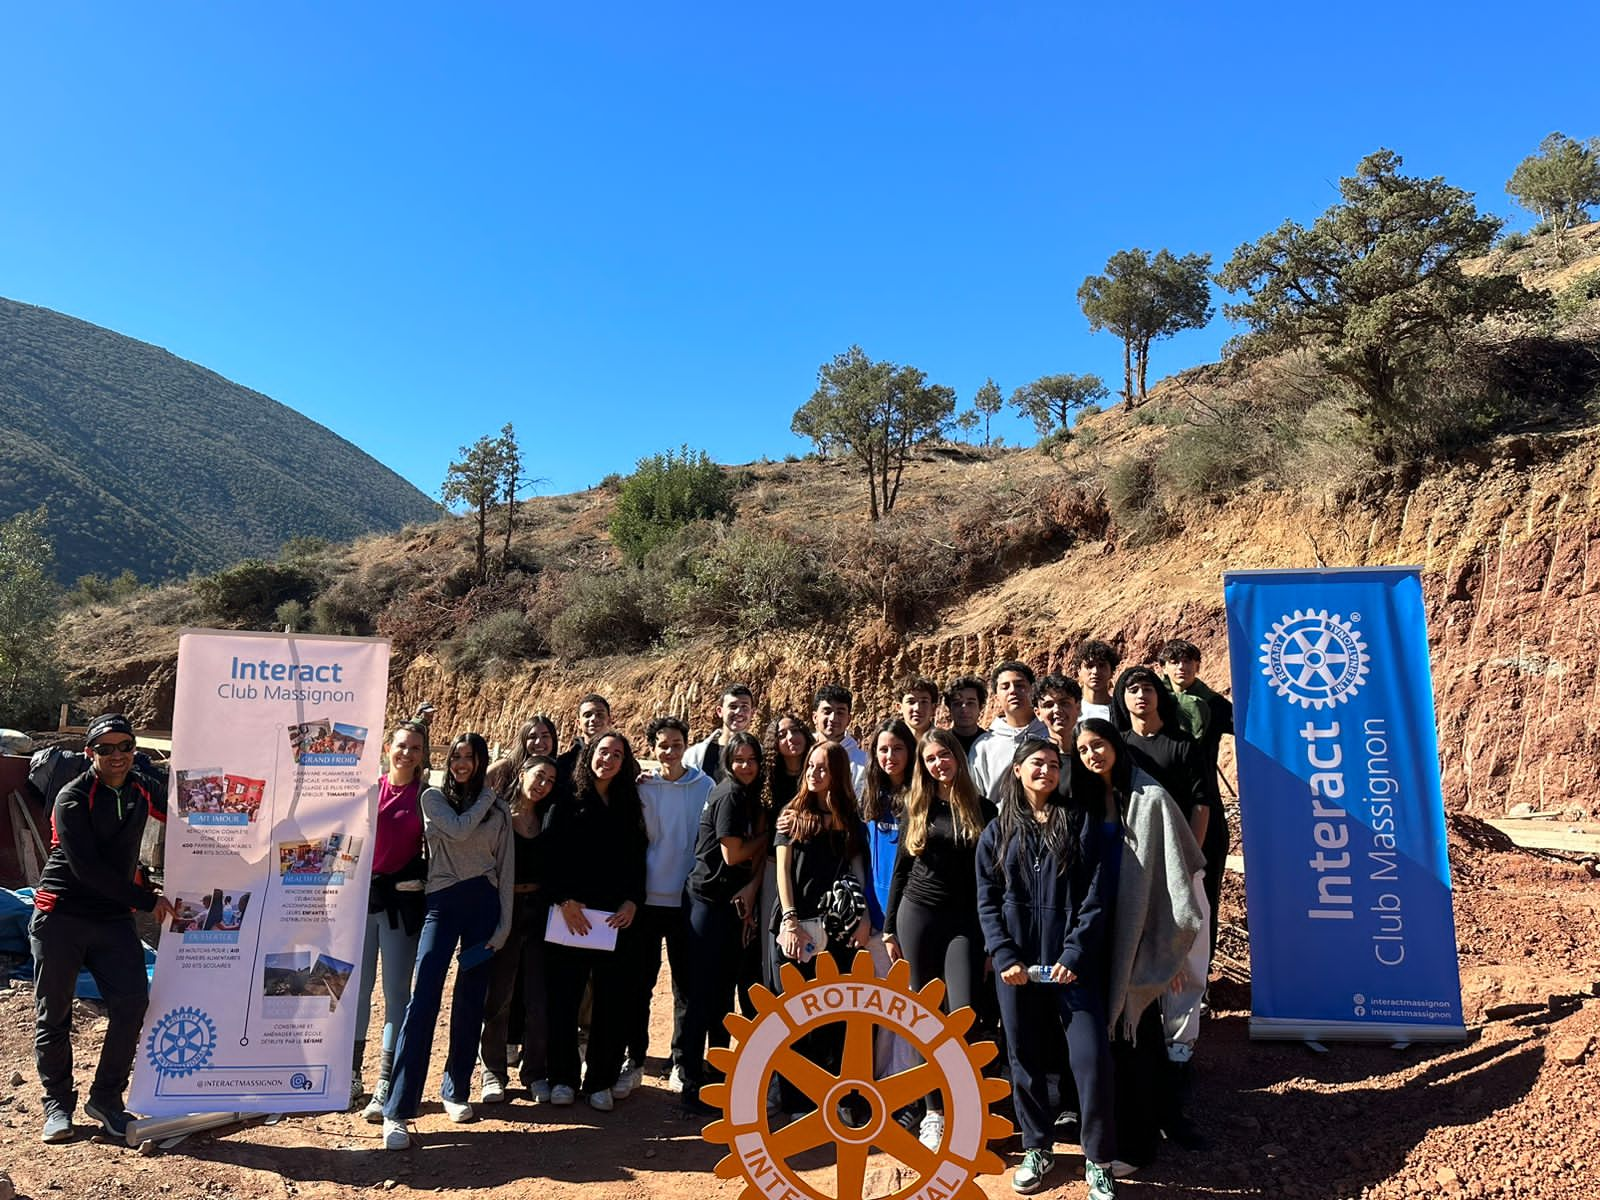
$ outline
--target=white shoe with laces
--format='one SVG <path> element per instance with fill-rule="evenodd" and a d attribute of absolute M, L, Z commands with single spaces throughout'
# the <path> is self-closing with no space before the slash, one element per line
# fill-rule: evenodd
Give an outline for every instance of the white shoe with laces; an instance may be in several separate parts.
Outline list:
<path fill-rule="evenodd" d="M 449 1121 L 459 1124 L 471 1122 L 474 1118 L 474 1113 L 471 1103 L 442 1099 L 442 1103 Z"/>
<path fill-rule="evenodd" d="M 929 1111 L 923 1117 L 920 1124 L 919 1141 L 931 1151 L 938 1152 L 944 1140 L 945 1128 L 944 1116 L 942 1112 Z"/>
<path fill-rule="evenodd" d="M 550 1102 L 553 1106 L 568 1106 L 573 1104 L 575 1100 L 575 1089 L 567 1084 L 552 1086 Z"/>
<path fill-rule="evenodd" d="M 614 1102 L 611 1090 L 607 1089 L 590 1094 L 588 1098 L 589 1105 L 597 1111 L 606 1112 L 612 1111 L 614 1107 Z"/>
<path fill-rule="evenodd" d="M 411 1146 L 411 1140 L 406 1121 L 384 1118 L 383 1123 L 383 1141 L 385 1149 L 393 1151 L 401 1151 L 407 1149 Z"/>
<path fill-rule="evenodd" d="M 642 1084 L 642 1068 L 627 1063 L 610 1090 L 614 1099 L 619 1100 L 626 1098 Z"/>

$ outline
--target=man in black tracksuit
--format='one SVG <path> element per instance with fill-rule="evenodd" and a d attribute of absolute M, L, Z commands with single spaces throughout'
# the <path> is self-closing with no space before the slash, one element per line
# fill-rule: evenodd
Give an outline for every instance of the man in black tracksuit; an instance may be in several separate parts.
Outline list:
<path fill-rule="evenodd" d="M 30 925 L 30 943 L 35 966 L 36 1062 L 45 1095 L 43 1141 L 60 1142 L 72 1138 L 72 1114 L 76 1105 L 71 1042 L 72 1001 L 79 972 L 86 967 L 95 980 L 107 1010 L 108 1028 L 84 1112 L 113 1136 L 124 1137 L 130 1118 L 123 1101 L 149 996 L 143 950 L 132 919 L 134 910 L 151 912 L 161 921 L 173 915 L 171 905 L 138 878 L 138 850 L 148 817 L 166 821 L 166 794 L 152 779 L 133 773 L 135 741 L 129 720 L 115 714 L 98 717 L 90 724 L 86 741 L 93 765 L 59 791 L 53 808 L 51 849 L 34 898 L 36 911 Z"/>

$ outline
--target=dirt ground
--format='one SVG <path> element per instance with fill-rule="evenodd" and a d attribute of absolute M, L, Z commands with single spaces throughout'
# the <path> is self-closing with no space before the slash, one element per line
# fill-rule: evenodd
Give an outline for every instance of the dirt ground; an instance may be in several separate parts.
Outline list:
<path fill-rule="evenodd" d="M 1248 985 L 1220 980 L 1212 988 L 1215 1011 L 1202 1035 L 1194 1116 L 1212 1148 L 1196 1154 L 1169 1147 L 1154 1168 L 1118 1186 L 1124 1197 L 1323 1197 L 1418 1195 L 1589 1197 L 1600 1165 L 1600 1000 L 1593 995 L 1600 982 L 1600 884 L 1578 866 L 1523 852 L 1488 848 L 1469 826 L 1474 843 L 1452 836 L 1464 1006 L 1472 1035 L 1464 1044 L 1444 1047 L 1330 1046 L 1324 1054 L 1299 1045 L 1248 1041 Z M 31 1062 L 31 992 L 22 984 L 0 992 L 0 1160 L 22 1197 L 202 1200 L 462 1193 L 493 1197 L 671 1198 L 678 1200 L 734 1199 L 743 1183 L 718 1179 L 710 1171 L 724 1150 L 702 1141 L 658 1076 L 609 1114 L 531 1106 L 519 1092 L 466 1127 L 450 1125 L 433 1098 L 417 1122 L 420 1147 L 401 1154 L 382 1150 L 378 1129 L 344 1113 L 286 1118 L 281 1122 L 196 1135 L 152 1158 L 82 1136 L 66 1146 L 41 1146 L 39 1093 Z M 1224 947 L 1244 958 L 1241 881 L 1230 876 Z M 1081 1158 L 1064 1149 L 1051 1195 L 1082 1195 Z M 895 1185 L 891 1160 L 873 1159 L 867 1194 L 885 1194 Z M 98 1049 L 97 1021 L 87 1019 L 77 1042 L 80 1075 Z M 830 1196 L 833 1176 L 824 1152 L 808 1178 Z M 654 1044 L 665 1047 L 668 1014 L 659 999 L 654 1016 Z M 1005 1175 L 982 1181 L 989 1197 L 1013 1195 Z M 1010 1171 L 1019 1153 L 1014 1142 L 999 1147 Z"/>

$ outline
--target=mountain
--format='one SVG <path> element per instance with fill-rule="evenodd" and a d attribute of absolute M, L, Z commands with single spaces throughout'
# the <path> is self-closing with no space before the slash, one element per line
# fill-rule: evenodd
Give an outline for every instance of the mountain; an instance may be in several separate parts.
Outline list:
<path fill-rule="evenodd" d="M 438 517 L 439 507 L 410 483 L 338 435 L 278 402 L 160 349 L 63 314 L 0 298 L 0 519 L 46 504 L 61 581 L 92 572 L 115 575 L 127 568 L 147 582 L 219 567 L 249 555 L 270 555 L 296 534 L 341 539 Z"/>

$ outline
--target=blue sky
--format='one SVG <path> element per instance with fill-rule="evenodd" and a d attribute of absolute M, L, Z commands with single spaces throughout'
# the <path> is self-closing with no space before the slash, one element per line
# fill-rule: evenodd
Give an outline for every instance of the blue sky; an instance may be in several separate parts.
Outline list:
<path fill-rule="evenodd" d="M 1445 176 L 1520 228 L 1532 222 L 1504 193 L 1505 178 L 1548 131 L 1600 135 L 1600 86 L 1587 56 L 1600 20 L 1575 8 L 1558 21 L 1484 4 L 1432 5 L 1150 5 L 1095 12 L 1064 4 L 215 4 L 52 3 L 8 8 L 0 28 L 7 139 L 0 185 L 0 295 L 60 310 L 171 350 L 296 408 L 354 441 L 433 495 L 458 445 L 513 420 L 546 492 L 580 488 L 684 441 L 727 463 L 806 450 L 788 429 L 822 362 L 856 342 L 874 357 L 915 364 L 967 400 L 989 375 L 1008 392 L 1042 373 L 1095 371 L 1117 386 L 1120 343 L 1088 332 L 1075 291 L 1115 251 L 1132 246 L 1213 253 L 1216 262 L 1285 219 L 1312 220 L 1362 155 L 1385 145 L 1404 155 L 1408 173 Z M 1222 319 L 1154 349 L 1151 378 L 1212 358 L 1230 331 Z M 1033 434 L 1009 414 L 994 429 L 1015 442 Z"/>

